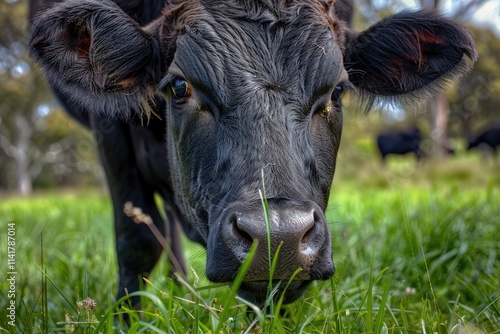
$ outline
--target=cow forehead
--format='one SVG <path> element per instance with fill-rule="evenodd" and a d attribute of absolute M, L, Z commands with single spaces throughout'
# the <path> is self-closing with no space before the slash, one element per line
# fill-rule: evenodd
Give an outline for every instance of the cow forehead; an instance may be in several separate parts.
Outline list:
<path fill-rule="evenodd" d="M 195 21 L 190 22 L 180 29 L 184 32 L 178 37 L 174 64 L 186 79 L 212 93 L 220 92 L 221 104 L 225 104 L 223 93 L 234 96 L 233 90 L 253 90 L 263 88 L 287 91 L 298 99 L 306 99 L 327 87 L 334 86 L 345 71 L 343 67 L 342 56 L 334 31 L 324 18 L 301 15 L 299 10 L 291 20 L 265 18 L 252 20 L 225 16 L 221 13 L 214 15 L 197 15 Z"/>

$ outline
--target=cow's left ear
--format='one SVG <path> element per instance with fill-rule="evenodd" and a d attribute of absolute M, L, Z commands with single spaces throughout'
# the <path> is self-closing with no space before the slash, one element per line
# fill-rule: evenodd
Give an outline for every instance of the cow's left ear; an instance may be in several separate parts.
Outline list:
<path fill-rule="evenodd" d="M 29 39 L 30 55 L 43 69 L 52 88 L 71 103 L 78 105 L 92 112 L 105 113 L 112 116 L 126 117 L 132 112 L 149 111 L 151 101 L 165 61 L 160 57 L 160 50 L 157 39 L 154 35 L 154 27 L 142 28 L 119 8 L 116 4 L 108 0 L 69 0 L 58 4 L 37 16 L 31 27 Z"/>
<path fill-rule="evenodd" d="M 350 80 L 360 91 L 376 97 L 396 97 L 402 95 L 419 95 L 423 92 L 434 93 L 442 89 L 444 84 L 459 77 L 469 71 L 477 56 L 475 45 L 472 34 L 464 27 L 452 21 L 435 14 L 426 12 L 404 12 L 392 16 L 376 24 L 365 31 L 357 34 L 348 33 L 344 62 Z"/>

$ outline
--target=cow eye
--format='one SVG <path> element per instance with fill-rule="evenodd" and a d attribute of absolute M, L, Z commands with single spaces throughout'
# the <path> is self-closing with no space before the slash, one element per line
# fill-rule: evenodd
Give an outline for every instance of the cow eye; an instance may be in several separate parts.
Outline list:
<path fill-rule="evenodd" d="M 188 82 L 182 79 L 177 77 L 172 80 L 170 85 L 172 90 L 173 96 L 174 98 L 178 99 L 185 98 L 191 96 L 191 89 Z"/>
<path fill-rule="evenodd" d="M 344 84 L 338 84 L 334 89 L 331 96 L 332 100 L 336 102 L 340 101 L 341 98 L 344 92 L 344 88 L 345 88 Z"/>

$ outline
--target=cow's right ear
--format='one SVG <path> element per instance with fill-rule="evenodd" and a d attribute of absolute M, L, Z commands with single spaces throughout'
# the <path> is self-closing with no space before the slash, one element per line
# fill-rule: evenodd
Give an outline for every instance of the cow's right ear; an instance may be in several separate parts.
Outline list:
<path fill-rule="evenodd" d="M 111 1 L 95 0 L 69 0 L 45 11 L 35 19 L 31 27 L 29 36 L 30 56 L 42 67 L 51 86 L 71 102 L 81 106 L 90 111 L 111 114 L 115 116 L 126 117 L 132 112 L 149 111 L 150 100 L 155 93 L 156 85 L 162 72 L 162 61 L 157 39 L 153 35 L 142 28 Z"/>

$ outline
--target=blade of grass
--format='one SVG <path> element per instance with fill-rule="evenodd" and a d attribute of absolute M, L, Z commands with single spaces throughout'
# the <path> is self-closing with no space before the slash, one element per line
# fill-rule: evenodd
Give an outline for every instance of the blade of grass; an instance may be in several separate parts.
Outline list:
<path fill-rule="evenodd" d="M 68 299 L 58 287 L 55 283 L 46 273 L 41 267 L 36 264 L 35 264 L 38 268 L 43 274 L 44 276 L 52 285 L 63 298 L 76 313 L 78 313 L 77 309 L 75 308 L 74 303 L 68 300 Z"/>
<path fill-rule="evenodd" d="M 261 169 L 262 185 L 262 190 L 259 189 L 259 193 L 263 207 L 266 227 L 267 233 L 267 238 L 268 256 L 269 268 L 271 268 L 272 255 L 271 248 L 271 235 L 269 217 L 269 209 L 267 199 L 265 186 L 264 171 L 265 170 Z"/>
<path fill-rule="evenodd" d="M 373 333 L 373 291 L 374 281 L 373 277 L 374 265 L 375 247 L 372 253 L 372 259 L 370 268 L 369 281 L 367 292 L 361 302 L 359 308 L 360 312 L 366 301 L 366 309 L 365 320 L 363 316 L 361 319 L 363 319 L 366 327 L 366 332 Z M 360 313 L 358 313 L 358 318 L 359 316 Z"/>
<path fill-rule="evenodd" d="M 270 270 L 269 279 L 268 294 L 266 302 L 266 309 L 268 304 L 269 306 L 271 318 L 271 333 L 275 332 L 274 331 L 274 325 L 276 318 L 276 309 L 274 304 L 275 296 L 278 293 L 280 285 L 283 283 L 280 280 L 274 287 L 272 278 L 274 277 L 274 272 L 277 264 L 278 258 L 279 253 L 283 244 L 283 241 L 281 241 L 272 259 Z M 283 290 L 282 297 L 284 293 Z"/>
<path fill-rule="evenodd" d="M 494 305 L 496 301 L 498 301 L 500 298 L 500 293 L 487 305 L 478 313 L 472 318 L 470 322 L 474 322 L 478 317 L 490 307 Z"/>
<path fill-rule="evenodd" d="M 149 323 L 141 321 L 139 321 L 140 326 L 144 328 L 149 330 L 148 333 L 152 333 L 149 331 L 152 331 L 156 333 L 165 334 L 167 333 L 163 331 Z M 142 330 L 137 333 L 145 332 Z"/>
<path fill-rule="evenodd" d="M 384 316 L 387 305 L 388 296 L 390 291 L 391 286 L 393 277 L 394 276 L 390 275 L 385 284 L 385 287 L 380 304 L 379 309 L 377 316 L 376 323 L 376 328 L 375 333 L 380 333 L 384 324 Z"/>
<path fill-rule="evenodd" d="M 314 321 L 314 319 L 320 312 L 320 310 L 316 310 L 313 314 L 310 315 L 302 325 L 300 328 L 301 329 L 297 332 L 300 334 L 304 333 L 305 331 L 306 326 L 307 326 Z"/>
<path fill-rule="evenodd" d="M 42 273 L 42 283 L 41 281 L 42 287 L 42 327 L 45 333 L 47 334 L 48 332 L 48 309 L 47 286 L 47 280 L 43 271 Z M 40 235 L 41 259 L 41 267 L 44 268 L 44 272 L 46 269 L 44 266 L 44 250 L 43 235 L 43 231 Z"/>
<path fill-rule="evenodd" d="M 303 269 L 299 267 L 292 275 L 282 292 L 274 311 L 274 315 L 273 320 L 275 319 L 279 319 L 279 315 L 284 298 L 286 292 L 289 286 L 294 279 Z M 275 333 L 275 321 L 271 321 L 270 333 Z M 282 244 L 281 242 L 280 246 L 280 248 Z"/>
<path fill-rule="evenodd" d="M 269 276 L 268 291 L 268 296 L 270 296 L 273 289 L 273 277 L 274 269 L 272 263 L 273 262 L 271 244 L 271 234 L 269 216 L 269 209 L 266 192 L 265 183 L 264 169 L 261 169 L 262 186 L 262 190 L 259 189 L 259 193 L 261 200 L 263 208 L 266 227 L 267 242 L 268 254 Z M 271 314 L 274 314 L 274 303 L 273 298 L 268 299 L 270 302 L 269 306 Z M 277 254 L 275 260 L 277 263 Z"/>
<path fill-rule="evenodd" d="M 188 289 L 205 307 L 211 314 L 217 318 L 218 318 L 218 315 L 214 312 L 212 307 L 209 306 L 207 302 L 203 299 L 191 285 L 186 281 L 183 279 L 182 274 L 174 273 L 175 276 L 179 282 L 183 285 L 188 288 Z"/>
<path fill-rule="evenodd" d="M 405 308 L 403 304 L 403 300 L 401 300 L 400 305 L 400 310 L 402 322 L 403 323 L 402 330 L 404 333 L 408 333 L 407 329 L 410 328 L 409 325 L 409 323 Z"/>
<path fill-rule="evenodd" d="M 230 304 L 235 297 L 244 278 L 250 267 L 256 252 L 258 245 L 258 240 L 255 240 L 252 244 L 249 251 L 247 256 L 243 262 L 234 280 L 229 294 L 223 305 L 223 310 L 219 317 L 219 321 L 215 330 L 214 329 L 214 333 L 220 333 L 223 324 L 229 317 L 230 308 Z"/>
<path fill-rule="evenodd" d="M 265 321 L 265 316 L 260 308 L 256 305 L 244 299 L 237 296 L 234 298 L 240 302 L 250 307 L 255 314 L 255 318 L 250 324 L 244 333 L 245 334 L 250 333 L 254 328 L 257 322 L 259 322 L 260 328 L 263 328 Z"/>
<path fill-rule="evenodd" d="M 118 309 L 120 308 L 129 315 L 131 324 L 137 322 L 141 322 L 137 315 L 138 311 L 133 309 L 127 309 L 125 306 L 125 302 L 129 301 L 131 297 L 137 296 L 142 297 L 150 301 L 158 308 L 160 316 L 164 318 L 165 325 L 170 317 L 167 309 L 162 301 L 159 297 L 155 295 L 150 292 L 144 291 L 137 291 L 122 297 L 115 302 L 106 312 L 101 318 L 94 331 L 96 333 L 103 332 L 103 328 L 108 324 L 108 333 L 109 331 L 109 327 L 114 327 L 115 315 L 119 315 Z"/>
<path fill-rule="evenodd" d="M 269 278 L 270 276 L 271 288 L 272 286 L 272 278 L 274 277 L 275 267 L 276 269 L 279 253 L 283 245 L 283 241 L 281 241 L 272 259 L 272 261 L 270 267 L 270 271 Z"/>
<path fill-rule="evenodd" d="M 436 312 L 440 313 L 440 311 L 438 301 L 434 292 L 434 289 L 432 284 L 431 275 L 429 271 L 427 260 L 426 258 L 424 249 L 422 244 L 420 244 L 421 249 L 425 267 L 426 272 L 428 280 L 429 286 L 433 300 L 436 310 Z"/>

